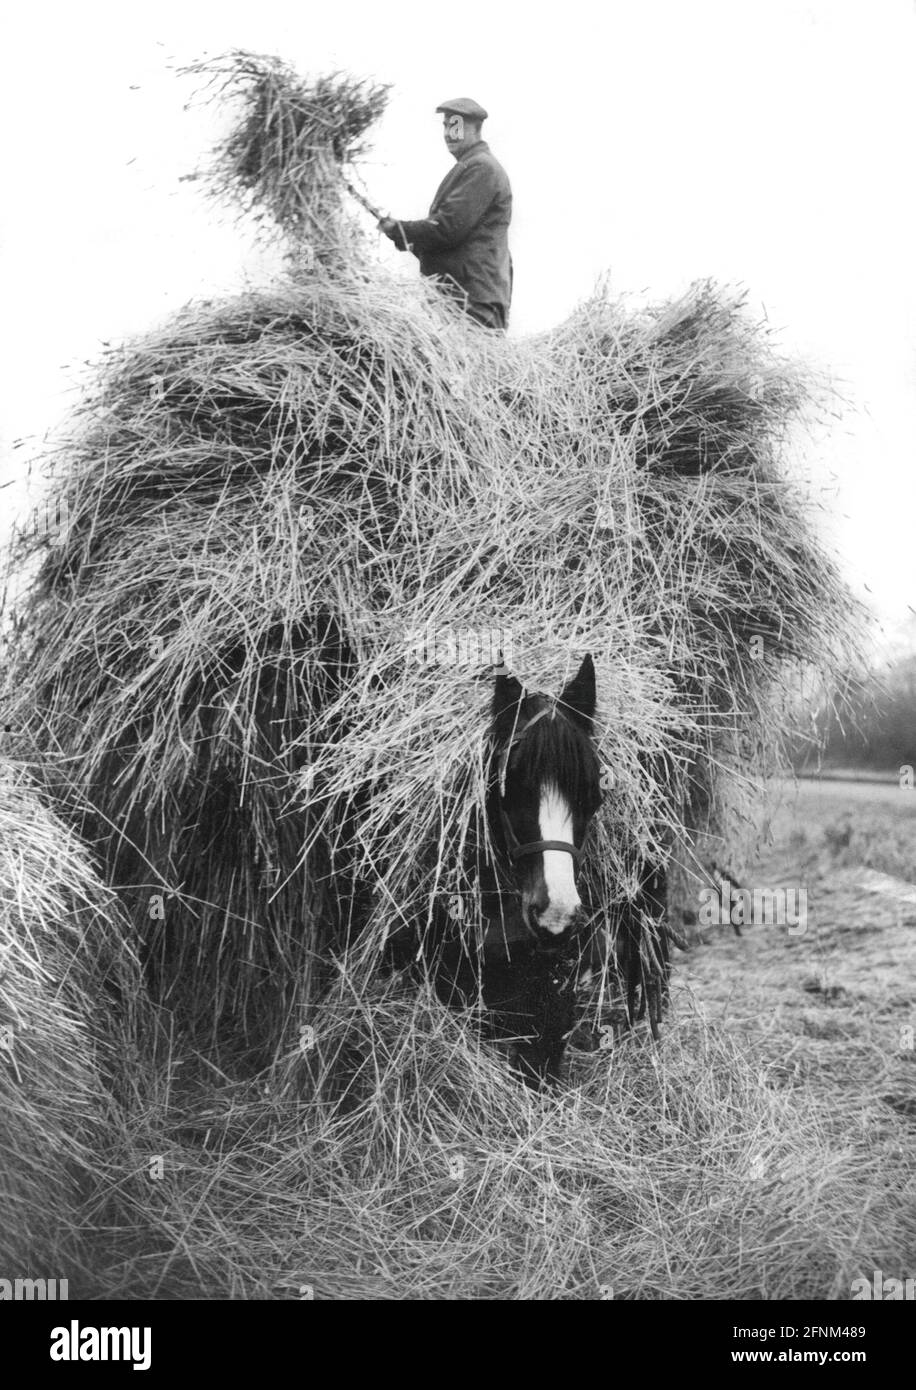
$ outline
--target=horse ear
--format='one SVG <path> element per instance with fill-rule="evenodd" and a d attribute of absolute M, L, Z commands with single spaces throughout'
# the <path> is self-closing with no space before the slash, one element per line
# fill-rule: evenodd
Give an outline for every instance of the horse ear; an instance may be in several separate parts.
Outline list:
<path fill-rule="evenodd" d="M 505 673 L 505 666 L 498 672 L 495 678 L 491 712 L 494 721 L 498 720 L 507 710 L 515 711 L 524 698 L 524 688 L 516 677 Z"/>
<path fill-rule="evenodd" d="M 596 686 L 594 665 L 591 655 L 587 654 L 584 658 L 577 673 L 564 689 L 559 698 L 559 702 L 574 716 L 587 732 L 591 731 L 596 705 Z"/>

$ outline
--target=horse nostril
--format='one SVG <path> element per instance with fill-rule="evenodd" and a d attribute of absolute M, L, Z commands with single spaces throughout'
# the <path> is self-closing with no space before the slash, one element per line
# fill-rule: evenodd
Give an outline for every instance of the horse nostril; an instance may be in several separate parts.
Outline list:
<path fill-rule="evenodd" d="M 568 933 L 562 933 L 556 936 L 541 929 L 536 935 L 534 948 L 537 955 L 542 959 L 549 960 L 562 957 L 568 948 L 570 938 Z"/>

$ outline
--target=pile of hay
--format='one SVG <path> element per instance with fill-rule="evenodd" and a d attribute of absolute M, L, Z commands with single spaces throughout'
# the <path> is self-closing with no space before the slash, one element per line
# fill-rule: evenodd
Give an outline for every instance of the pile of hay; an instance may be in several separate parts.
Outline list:
<path fill-rule="evenodd" d="M 849 1148 L 829 1145 L 830 1114 L 808 1087 L 787 1091 L 720 1029 L 710 1028 L 683 1008 L 662 1049 L 646 1048 L 637 1034 L 611 1050 L 570 1056 L 572 1087 L 549 1096 L 532 1096 L 466 1026 L 426 992 L 409 992 L 390 980 L 319 1005 L 314 1014 L 315 1044 L 306 1054 L 315 1089 L 298 1103 L 262 1078 L 232 1085 L 216 1072 L 189 1077 L 189 1064 L 176 1065 L 122 1135 L 109 1162 L 120 1172 L 90 1293 L 100 1298 L 445 1299 L 483 1300 L 784 1299 L 836 1297 L 849 1266 L 870 1268 L 871 1251 L 861 1235 L 863 1202 L 904 1202 L 874 1158 L 850 1162 Z M 165 1155 L 161 1180 L 149 1183 L 149 1155 Z"/>
<path fill-rule="evenodd" d="M 355 142 L 384 103 L 383 89 L 347 82 L 304 83 L 277 62 L 238 54 L 208 67 L 244 98 L 241 118 L 215 156 L 216 187 L 245 188 L 292 242 L 317 220 L 332 254 L 271 289 L 186 308 L 173 322 L 111 354 L 56 463 L 56 505 L 69 530 L 44 552 L 37 530 L 21 541 L 20 569 L 38 571 L 24 608 L 10 688 L 11 716 L 29 729 L 46 785 L 78 814 L 129 904 L 166 997 L 212 1031 L 228 1013 L 235 1033 L 277 1045 L 314 996 L 331 951 L 344 951 L 369 980 L 392 930 L 423 927 L 456 892 L 474 901 L 462 854 L 482 801 L 491 664 L 502 656 L 530 689 L 558 692 L 587 651 L 598 667 L 598 740 L 609 794 L 592 836 L 583 883 L 597 931 L 614 936 L 618 907 L 635 893 L 639 858 L 685 858 L 686 830 L 724 825 L 754 776 L 777 758 L 787 723 L 786 695 L 802 668 L 827 676 L 847 659 L 851 602 L 812 526 L 807 501 L 788 479 L 781 456 L 808 389 L 732 295 L 707 283 L 661 309 L 634 312 L 601 289 L 556 331 L 517 342 L 477 330 L 430 283 L 393 280 L 350 240 L 339 217 Z M 658 1001 L 666 945 L 648 932 L 642 944 L 642 983 Z"/>
<path fill-rule="evenodd" d="M 5 1277 L 53 1278 L 68 1275 L 80 1244 L 82 1203 L 92 1182 L 94 1155 L 115 1102 L 109 1088 L 117 1066 L 110 1022 L 115 1012 L 127 1023 L 140 1007 L 139 971 L 128 941 L 129 927 L 76 837 L 42 802 L 33 784 L 13 762 L 0 761 L 0 1209 L 0 1258 Z"/>
<path fill-rule="evenodd" d="M 482 794 L 489 662 L 499 649 L 529 688 L 557 692 L 588 650 L 598 666 L 598 740 L 610 791 L 587 854 L 586 891 L 598 923 L 634 890 L 637 855 L 668 856 L 689 822 L 721 804 L 720 773 L 731 764 L 744 779 L 780 745 L 783 692 L 801 661 L 827 671 L 842 657 L 849 601 L 778 461 L 778 445 L 802 397 L 798 381 L 728 296 L 707 285 L 663 311 L 634 314 L 601 293 L 555 333 L 517 343 L 476 331 L 429 287 L 335 272 L 220 304 L 191 307 L 166 327 L 112 355 L 57 473 L 70 529 L 43 558 L 25 617 L 12 713 L 33 731 L 53 790 L 98 808 L 87 827 L 115 883 L 132 886 L 133 912 L 173 991 L 187 991 L 203 1022 L 224 1014 L 277 1042 L 313 989 L 316 963 L 348 938 L 371 974 L 386 934 L 472 886 L 462 881 L 462 846 Z"/>
<path fill-rule="evenodd" d="M 419 932 L 460 894 L 468 932 L 479 924 L 463 852 L 482 809 L 492 664 L 501 655 L 530 689 L 558 693 L 588 650 L 597 664 L 599 745 L 607 795 L 588 846 L 582 884 L 594 930 L 614 948 L 642 855 L 689 870 L 693 832 L 728 827 L 792 731 L 792 690 L 849 666 L 854 608 L 817 536 L 808 501 L 787 475 L 786 451 L 809 388 L 732 295 L 707 283 L 672 305 L 636 312 L 601 289 L 556 331 L 518 342 L 478 330 L 428 283 L 392 281 L 361 247 L 348 221 L 345 168 L 381 105 L 381 89 L 303 83 L 274 62 L 236 55 L 226 72 L 249 95 L 217 159 L 217 187 L 270 214 L 289 243 L 315 243 L 290 281 L 224 302 L 191 305 L 168 324 L 108 355 L 54 462 L 50 512 L 67 520 L 63 535 L 30 528 L 14 551 L 19 589 L 2 705 L 54 815 L 22 780 L 2 781 L 4 932 L 11 960 L 0 993 L 15 1038 L 2 1075 L 0 1149 L 13 1217 L 6 1255 L 24 1271 L 82 1220 L 94 1233 L 88 1292 L 350 1296 L 589 1297 L 612 1283 L 619 1296 L 815 1296 L 831 1286 L 849 1204 L 810 1106 L 788 1106 L 709 1033 L 676 1035 L 660 1062 L 631 1047 L 571 1055 L 572 1093 L 535 1097 L 429 991 L 378 978 L 385 940 L 402 926 Z M 648 923 L 640 941 L 623 931 L 650 1004 L 664 991 L 665 929 Z M 229 1065 L 228 1043 L 283 1062 L 269 1080 Z M 165 1010 L 148 1012 L 127 940 L 137 940 Z M 782 1185 L 747 1187 L 761 1151 Z M 104 869 L 103 889 L 70 827 L 76 826 Z M 149 1183 L 149 1155 L 166 1155 L 161 1183 Z M 106 1018 L 119 1030 L 111 1079 Z M 658 1204 L 659 1174 L 677 1200 Z"/>

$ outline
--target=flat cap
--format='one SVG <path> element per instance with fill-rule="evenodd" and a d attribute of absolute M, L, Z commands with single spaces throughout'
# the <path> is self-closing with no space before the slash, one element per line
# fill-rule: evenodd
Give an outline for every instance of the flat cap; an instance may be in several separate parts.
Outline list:
<path fill-rule="evenodd" d="M 436 111 L 448 114 L 457 114 L 480 122 L 488 118 L 488 113 L 482 106 L 471 98 L 462 97 L 445 102 L 436 107 Z"/>

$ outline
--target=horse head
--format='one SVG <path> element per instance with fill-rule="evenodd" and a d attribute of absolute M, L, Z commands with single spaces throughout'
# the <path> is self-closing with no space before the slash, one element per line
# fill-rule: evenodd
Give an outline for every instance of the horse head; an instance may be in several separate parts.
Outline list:
<path fill-rule="evenodd" d="M 528 695 L 516 677 L 498 673 L 493 694 L 487 812 L 492 841 L 499 853 L 503 875 L 520 896 L 523 924 L 541 950 L 560 951 L 576 930 L 584 913 L 575 880 L 586 831 L 601 802 L 599 761 L 592 739 L 595 704 L 595 673 L 591 656 L 586 656 L 575 676 L 556 699 L 539 693 Z"/>

